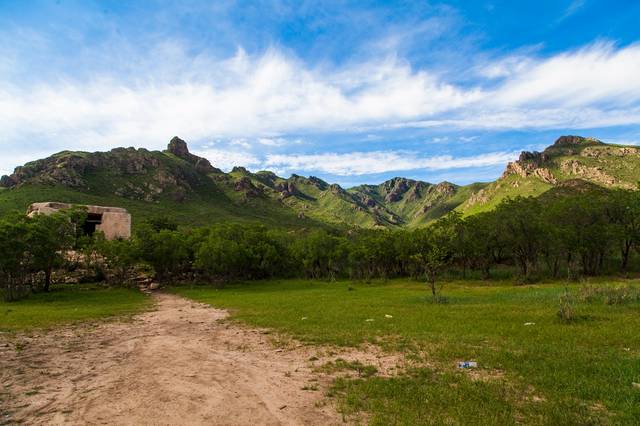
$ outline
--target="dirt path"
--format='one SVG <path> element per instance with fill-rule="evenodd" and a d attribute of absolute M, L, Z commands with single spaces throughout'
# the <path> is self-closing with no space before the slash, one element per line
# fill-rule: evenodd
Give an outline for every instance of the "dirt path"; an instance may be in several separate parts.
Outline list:
<path fill-rule="evenodd" d="M 31 424 L 128 424 L 309 425 L 343 424 L 343 420 L 323 391 L 332 378 L 314 371 L 314 366 L 335 358 L 356 359 L 377 366 L 383 374 L 395 368 L 398 360 L 391 356 L 383 356 L 372 351 L 360 352 L 323 351 L 318 348 L 296 344 L 285 349 L 275 347 L 266 331 L 245 328 L 223 321 L 228 313 L 169 294 L 156 294 L 157 308 L 127 321 L 70 327 L 30 338 L 21 335 L 19 342 L 0 342 L 1 414 L 0 423 L 25 422 Z"/>

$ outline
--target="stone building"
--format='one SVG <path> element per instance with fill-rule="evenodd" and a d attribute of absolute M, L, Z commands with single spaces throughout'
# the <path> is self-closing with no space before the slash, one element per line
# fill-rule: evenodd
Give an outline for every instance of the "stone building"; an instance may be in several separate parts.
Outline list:
<path fill-rule="evenodd" d="M 106 239 L 111 240 L 120 238 L 127 239 L 131 237 L 131 216 L 126 209 L 115 207 L 108 207 L 88 205 L 79 205 L 78 207 L 86 208 L 88 215 L 83 227 L 86 234 L 91 235 L 97 231 L 103 232 Z M 43 202 L 41 203 L 34 203 L 29 206 L 27 213 L 28 216 L 39 214 L 52 214 L 58 211 L 71 208 L 78 205 L 56 202 Z"/>

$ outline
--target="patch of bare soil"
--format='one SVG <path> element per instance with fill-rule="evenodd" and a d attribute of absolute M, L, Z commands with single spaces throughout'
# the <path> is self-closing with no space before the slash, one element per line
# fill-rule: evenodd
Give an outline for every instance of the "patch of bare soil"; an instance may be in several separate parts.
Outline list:
<path fill-rule="evenodd" d="M 274 338 L 267 331 L 238 326 L 225 321 L 227 312 L 168 294 L 156 294 L 156 310 L 138 315 L 128 322 L 113 322 L 67 327 L 35 336 L 19 335 L 10 341 L 0 341 L 0 414 L 0 424 L 22 422 L 30 424 L 127 424 L 316 425 L 343 424 L 346 420 L 336 412 L 333 401 L 323 396 L 333 377 L 318 372 L 316 366 L 340 358 L 375 366 L 382 375 L 394 374 L 402 361 L 398 355 L 385 355 L 374 347 L 352 350 L 306 346 L 292 340 L 279 347 L 273 344 Z"/>

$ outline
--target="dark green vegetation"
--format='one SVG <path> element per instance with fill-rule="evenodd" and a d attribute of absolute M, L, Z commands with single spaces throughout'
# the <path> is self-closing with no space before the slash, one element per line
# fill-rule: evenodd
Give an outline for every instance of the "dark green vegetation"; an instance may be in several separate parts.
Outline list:
<path fill-rule="evenodd" d="M 413 230 L 359 229 L 346 231 L 269 229 L 261 225 L 224 224 L 197 228 L 181 228 L 170 219 L 152 220 L 140 225 L 131 240 L 106 241 L 99 234 L 93 238 L 79 238 L 76 232 L 81 229 L 82 209 L 49 216 L 24 217 L 19 215 L 0 221 L 0 245 L 7 255 L 0 260 L 0 275 L 8 298 L 16 298 L 34 289 L 48 290 L 52 270 L 57 267 L 78 268 L 64 264 L 64 251 L 72 248 L 83 253 L 85 269 L 95 271 L 93 276 L 105 277 L 113 283 L 130 283 L 139 272 L 141 263 L 152 269 L 160 282 L 211 282 L 221 286 L 230 281 L 286 277 L 374 279 L 378 278 L 409 277 L 426 280 L 435 301 L 444 302 L 438 278 L 443 274 L 489 278 L 497 272 L 514 277 L 521 283 L 530 283 L 545 278 L 565 277 L 571 281 L 580 277 L 638 271 L 640 240 L 640 191 L 594 189 L 567 196 L 551 192 L 540 198 L 507 198 L 493 210 L 464 218 L 458 213 L 452 212 L 427 226 Z"/>
<path fill-rule="evenodd" d="M 398 377 L 382 378 L 357 365 L 328 365 L 328 369 L 354 369 L 353 379 L 338 379 L 331 392 L 339 398 L 341 410 L 347 413 L 362 411 L 370 413 L 372 424 L 613 424 L 635 424 L 640 416 L 640 390 L 632 384 L 640 382 L 640 298 L 629 298 L 624 302 L 615 303 L 606 294 L 638 294 L 640 288 L 635 281 L 592 279 L 582 285 L 549 281 L 538 285 L 515 286 L 510 282 L 460 281 L 446 282 L 448 304 L 433 303 L 420 283 L 402 280 L 367 284 L 350 281 L 325 282 L 296 280 L 241 283 L 221 290 L 208 287 L 176 287 L 174 291 L 187 297 L 231 310 L 234 318 L 255 326 L 270 327 L 307 342 L 351 346 L 369 342 L 403 352 L 417 363 Z M 558 319 L 559 299 L 566 289 L 573 295 L 575 320 L 568 324 Z M 477 360 L 479 369 L 458 370 L 457 361 Z"/>
<path fill-rule="evenodd" d="M 0 219 L 0 283 L 6 300 L 14 300 L 25 296 L 29 291 L 33 292 L 37 290 L 49 291 L 53 271 L 62 267 L 65 262 L 64 253 L 76 246 L 80 237 L 81 224 L 86 217 L 86 212 L 73 209 L 50 216 L 38 215 L 32 218 L 20 214 L 8 215 Z"/>
<path fill-rule="evenodd" d="M 53 201 L 125 207 L 133 214 L 134 226 L 150 218 L 168 216 L 187 226 L 198 226 L 216 223 L 258 223 L 288 229 L 314 228 L 381 227 L 393 228 L 422 226 L 454 210 L 467 214 L 490 210 L 507 197 L 521 195 L 537 196 L 553 189 L 578 193 L 586 184 L 604 188 L 635 189 L 640 172 L 640 151 L 635 147 L 608 145 L 596 140 L 570 136 L 560 138 L 542 153 L 523 153 L 518 161 L 508 165 L 503 177 L 492 183 L 460 186 L 447 182 L 434 184 L 402 178 L 395 178 L 377 185 L 364 185 L 347 189 L 314 177 L 293 176 L 284 179 L 268 171 L 253 173 L 239 166 L 227 174 L 215 168 L 206 160 L 189 153 L 185 142 L 175 137 L 164 152 L 120 148 L 101 153 L 73 152 L 67 151 L 17 167 L 13 175 L 2 177 L 0 183 L 0 215 L 12 210 L 24 211 L 33 202 Z"/>
<path fill-rule="evenodd" d="M 84 284 L 86 285 L 60 286 L 47 293 L 32 294 L 27 298 L 19 301 L 7 302 L 0 300 L 0 332 L 26 331 L 35 328 L 46 328 L 72 322 L 78 322 L 132 314 L 140 311 L 149 306 L 150 299 L 141 292 L 122 288 L 105 288 L 101 286 Z"/>
<path fill-rule="evenodd" d="M 186 230 L 143 225 L 131 243 L 141 259 L 154 267 L 159 279 L 170 281 L 188 276 L 190 280 L 222 283 L 240 279 L 255 279 L 296 276 L 333 279 L 342 277 L 365 279 L 407 276 L 424 279 L 429 283 L 434 297 L 438 295 L 437 276 L 444 272 L 465 276 L 469 274 L 489 278 L 497 269 L 513 271 L 521 282 L 530 282 L 546 277 L 556 278 L 562 276 L 572 279 L 579 277 L 637 270 L 640 239 L 640 192 L 618 190 L 609 192 L 591 191 L 577 195 L 543 198 L 518 198 L 505 200 L 493 211 L 464 218 L 453 212 L 428 226 L 410 231 L 372 230 L 354 230 L 346 232 L 316 230 L 305 232 L 271 230 L 261 226 L 223 225 Z"/>

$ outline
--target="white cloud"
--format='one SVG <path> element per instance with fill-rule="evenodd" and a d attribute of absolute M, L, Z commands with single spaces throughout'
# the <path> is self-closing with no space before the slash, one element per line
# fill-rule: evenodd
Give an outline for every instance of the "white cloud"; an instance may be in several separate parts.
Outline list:
<path fill-rule="evenodd" d="M 477 92 L 457 90 L 454 86 L 441 82 L 425 71 L 413 71 L 408 64 L 393 58 L 329 72 L 308 68 L 294 59 L 272 50 L 259 57 L 249 57 L 241 50 L 231 59 L 205 64 L 215 70 L 204 79 L 204 71 L 191 81 L 169 82 L 163 79 L 158 82 L 152 76 L 134 85 L 125 85 L 110 78 L 97 79 L 89 83 L 75 82 L 52 83 L 30 87 L 0 84 L 0 131 L 7 139 L 16 140 L 24 136 L 25 129 L 47 138 L 54 134 L 98 146 L 127 143 L 150 143 L 167 140 L 167 135 L 178 134 L 187 139 L 196 140 L 212 137 L 247 137 L 295 131 L 348 129 L 354 126 L 414 118 L 462 106 L 477 98 Z"/>
<path fill-rule="evenodd" d="M 620 108 L 639 102 L 640 96 L 640 43 L 617 50 L 611 43 L 597 43 L 588 47 L 572 52 L 560 54 L 545 60 L 533 61 L 516 73 L 487 98 L 487 105 L 501 109 L 518 107 L 524 105 L 542 105 L 569 108 L 590 106 L 596 103 L 603 103 Z"/>
<path fill-rule="evenodd" d="M 244 138 L 234 138 L 236 139 L 232 139 L 229 141 L 229 145 L 234 146 L 239 146 L 243 148 L 247 149 L 251 148 L 251 144 Z"/>
<path fill-rule="evenodd" d="M 498 152 L 469 157 L 436 156 L 426 157 L 413 152 L 393 151 L 373 151 L 371 152 L 356 152 L 341 154 L 330 153 L 326 154 L 296 155 L 268 155 L 263 165 L 264 168 L 274 168 L 287 171 L 303 170 L 326 173 L 340 176 L 363 175 L 397 171 L 421 170 L 437 170 L 504 165 L 518 157 L 517 152 Z"/>
<path fill-rule="evenodd" d="M 586 2 L 586 0 L 573 0 L 571 3 L 564 12 L 562 16 L 559 18 L 558 22 L 561 22 L 577 13 L 578 12 L 585 6 Z"/>
<path fill-rule="evenodd" d="M 289 141 L 283 138 L 257 138 L 257 143 L 261 145 L 273 147 L 277 147 L 286 145 L 290 142 Z"/>
<path fill-rule="evenodd" d="M 107 146 L 126 144 L 161 144 L 171 135 L 178 134 L 190 140 L 200 140 L 213 137 L 246 138 L 303 131 L 346 131 L 365 128 L 410 126 L 414 123 L 469 128 L 514 128 L 544 126 L 571 127 L 586 115 L 598 125 L 640 123 L 634 110 L 640 102 L 640 44 L 617 49 L 612 44 L 598 43 L 586 48 L 543 59 L 505 58 L 487 66 L 486 78 L 502 76 L 502 82 L 490 89 L 483 88 L 482 79 L 473 86 L 457 87 L 424 70 L 415 70 L 406 62 L 392 57 L 335 69 L 314 69 L 273 49 L 255 58 L 240 50 L 233 57 L 219 61 L 200 57 L 192 59 L 196 69 L 180 79 L 167 77 L 168 71 L 160 66 L 156 74 L 127 85 L 107 75 L 88 82 L 68 80 L 32 86 L 0 83 L 0 131 L 7 140 L 20 140 L 26 133 L 48 139 L 55 135 L 78 145 Z M 282 139 L 269 137 L 257 142 L 266 145 L 284 144 Z M 614 109 L 623 114 L 614 120 L 606 116 Z"/>
<path fill-rule="evenodd" d="M 91 150 L 133 145 L 160 149 L 172 135 L 178 135 L 189 141 L 202 141 L 220 138 L 235 141 L 234 145 L 250 151 L 259 146 L 263 151 L 301 142 L 286 135 L 310 132 L 344 132 L 419 127 L 490 130 L 510 129 L 589 128 L 640 124 L 640 43 L 623 47 L 601 42 L 579 49 L 544 58 L 522 54 L 479 65 L 481 78 L 462 85 L 451 83 L 441 74 L 415 68 L 406 61 L 393 55 L 339 67 L 327 65 L 313 67 L 274 48 L 254 57 L 241 49 L 230 58 L 216 59 L 203 55 L 189 56 L 179 43 L 167 43 L 140 56 L 132 66 L 140 68 L 135 80 L 104 74 L 89 80 L 72 79 L 67 76 L 41 83 L 18 83 L 10 73 L 0 81 L 0 148 L 35 140 L 41 141 L 45 150 L 76 149 Z M 355 158 L 350 172 L 363 173 L 366 167 L 357 165 L 361 160 L 378 167 L 375 159 L 390 157 L 379 152 Z M 240 159 L 215 147 L 213 153 L 224 165 Z M 302 157 L 290 157 L 311 167 Z"/>
<path fill-rule="evenodd" d="M 262 163 L 260 159 L 255 156 L 244 151 L 234 151 L 226 149 L 207 148 L 199 150 L 194 150 L 194 154 L 207 158 L 212 164 L 212 165 L 225 171 L 229 171 L 236 166 L 241 166 L 253 169 L 259 168 Z"/>

